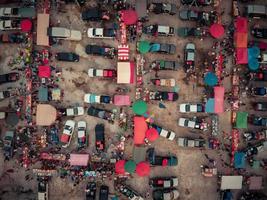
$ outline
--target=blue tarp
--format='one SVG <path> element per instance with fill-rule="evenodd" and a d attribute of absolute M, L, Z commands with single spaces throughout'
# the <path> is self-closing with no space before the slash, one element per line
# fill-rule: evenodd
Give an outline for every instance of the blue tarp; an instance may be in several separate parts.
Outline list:
<path fill-rule="evenodd" d="M 160 49 L 160 45 L 158 44 L 151 44 L 150 46 L 150 50 L 148 51 L 153 52 L 158 52 Z"/>
<path fill-rule="evenodd" d="M 256 46 L 252 46 L 254 47 L 248 48 L 248 59 L 253 58 L 258 58 L 260 54 L 260 49 Z"/>
<path fill-rule="evenodd" d="M 248 67 L 251 71 L 255 71 L 255 70 L 259 69 L 260 63 L 259 65 L 259 61 L 255 58 L 254 59 L 250 59 L 248 62 Z"/>
<path fill-rule="evenodd" d="M 210 72 L 209 72 L 205 75 L 204 79 L 204 83 L 209 86 L 214 86 L 218 83 L 218 79 L 216 75 L 214 73 Z"/>
<path fill-rule="evenodd" d="M 236 152 L 234 155 L 234 167 L 238 169 L 245 168 L 245 153 L 241 152 Z"/>
<path fill-rule="evenodd" d="M 214 98 L 209 98 L 205 106 L 205 112 L 210 113 L 214 113 L 215 109 L 214 111 L 215 103 Z"/>
<path fill-rule="evenodd" d="M 260 54 L 260 49 L 258 47 L 254 46 L 250 48 L 248 48 L 248 66 L 250 70 L 254 71 L 258 69 L 260 65 L 258 59 L 258 58 Z"/>

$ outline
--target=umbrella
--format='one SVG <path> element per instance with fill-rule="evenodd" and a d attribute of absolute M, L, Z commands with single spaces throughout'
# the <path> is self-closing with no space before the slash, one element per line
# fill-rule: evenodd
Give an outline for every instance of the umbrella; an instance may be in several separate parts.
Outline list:
<path fill-rule="evenodd" d="M 216 24 L 211 25 L 209 30 L 211 35 L 215 38 L 217 39 L 222 37 L 224 34 L 224 27 L 220 24 L 214 23 Z"/>
<path fill-rule="evenodd" d="M 28 19 L 24 19 L 26 20 L 22 20 L 21 23 L 21 30 L 24 32 L 30 32 L 32 28 L 32 22 Z"/>
<path fill-rule="evenodd" d="M 151 142 L 156 140 L 159 136 L 159 135 L 156 129 L 155 128 L 151 128 L 147 130 L 146 133 L 146 137 L 150 142 L 151 140 Z"/>
<path fill-rule="evenodd" d="M 260 49 L 258 47 L 254 46 L 250 48 L 248 48 L 248 52 L 249 58 L 258 58 L 258 57 L 260 54 Z"/>
<path fill-rule="evenodd" d="M 204 80 L 205 84 L 209 86 L 214 86 L 218 83 L 218 79 L 216 75 L 214 73 L 210 72 L 209 72 L 205 75 Z"/>
<path fill-rule="evenodd" d="M 124 23 L 126 25 L 131 25 L 136 24 L 136 23 L 138 19 L 138 18 L 137 14 L 135 10 L 125 10 L 121 11 L 121 19 Z"/>
<path fill-rule="evenodd" d="M 150 47 L 150 43 L 147 41 L 141 41 L 137 43 L 138 50 L 141 54 L 145 54 L 145 53 L 149 52 Z"/>
<path fill-rule="evenodd" d="M 248 68 L 252 71 L 254 71 L 258 69 L 260 65 L 257 59 L 255 57 L 254 59 L 250 59 L 248 63 Z"/>
<path fill-rule="evenodd" d="M 19 119 L 18 115 L 14 112 L 10 112 L 10 114 L 9 112 L 6 119 L 6 123 L 12 126 L 14 126 L 18 124 L 19 120 Z"/>
<path fill-rule="evenodd" d="M 135 172 L 136 167 L 136 163 L 134 161 L 130 160 L 126 162 L 124 166 L 125 171 L 131 174 Z"/>
<path fill-rule="evenodd" d="M 115 165 L 115 173 L 120 174 L 124 174 L 125 173 L 125 169 L 124 169 L 126 161 L 124 160 L 118 160 Z"/>
<path fill-rule="evenodd" d="M 136 172 L 139 176 L 143 177 L 145 176 L 149 176 L 150 172 L 150 164 L 147 162 L 141 162 L 137 164 L 136 168 Z"/>
<path fill-rule="evenodd" d="M 145 101 L 141 100 L 138 100 L 134 102 L 132 108 L 134 113 L 138 115 L 144 115 L 142 114 L 146 113 L 147 109 L 147 105 Z"/>

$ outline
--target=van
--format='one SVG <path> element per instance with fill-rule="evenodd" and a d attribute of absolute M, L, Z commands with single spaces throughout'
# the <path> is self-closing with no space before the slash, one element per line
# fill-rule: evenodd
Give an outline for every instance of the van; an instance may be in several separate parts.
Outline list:
<path fill-rule="evenodd" d="M 59 39 L 71 40 L 76 41 L 80 41 L 82 39 L 82 35 L 80 31 L 76 30 L 71 30 L 66 28 L 60 27 L 51 27 L 47 29 L 47 35 L 51 37 L 53 37 Z"/>
<path fill-rule="evenodd" d="M 264 5 L 248 5 L 246 8 L 245 13 L 248 17 L 253 18 L 266 18 L 267 16 L 267 7 Z"/>

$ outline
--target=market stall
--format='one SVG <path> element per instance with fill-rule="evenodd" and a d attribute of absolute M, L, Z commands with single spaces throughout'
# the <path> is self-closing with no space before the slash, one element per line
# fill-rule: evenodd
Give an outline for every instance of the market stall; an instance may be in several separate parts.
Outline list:
<path fill-rule="evenodd" d="M 49 46 L 49 38 L 47 34 L 47 29 L 49 26 L 49 14 L 40 14 L 40 12 L 37 16 L 37 39 L 36 44 L 39 45 L 45 46 Z"/>
<path fill-rule="evenodd" d="M 134 76 L 135 70 L 135 63 L 133 62 L 118 62 L 117 65 L 117 83 L 120 84 L 133 84 L 135 81 L 135 74 Z"/>
<path fill-rule="evenodd" d="M 119 45 L 118 48 L 118 60 L 121 61 L 128 61 L 129 59 L 129 54 L 130 52 L 129 45 Z"/>
<path fill-rule="evenodd" d="M 130 106 L 131 104 L 130 96 L 128 95 L 114 95 L 114 105 L 119 106 Z"/>
<path fill-rule="evenodd" d="M 224 111 L 224 91 L 225 91 L 224 87 L 217 86 L 215 87 L 214 88 L 214 109 L 215 113 L 223 113 Z"/>
<path fill-rule="evenodd" d="M 220 189 L 222 190 L 233 189 L 242 189 L 242 186 L 243 176 L 222 176 L 221 179 L 221 185 Z"/>
<path fill-rule="evenodd" d="M 51 74 L 51 71 L 50 66 L 39 66 L 38 69 L 38 76 L 41 78 L 50 78 Z"/>
<path fill-rule="evenodd" d="M 89 161 L 89 154 L 70 154 L 70 157 L 69 162 L 71 166 L 87 166 Z"/>
<path fill-rule="evenodd" d="M 46 104 L 39 104 L 37 105 L 36 118 L 36 125 L 41 126 L 48 126 L 52 125 L 55 121 L 57 116 L 57 111 L 52 105 Z"/>
<path fill-rule="evenodd" d="M 245 168 L 246 161 L 245 157 L 245 153 L 241 152 L 235 152 L 234 157 L 234 167 L 237 169 L 241 169 Z"/>
<path fill-rule="evenodd" d="M 134 144 L 137 145 L 144 144 L 145 135 L 148 128 L 147 124 L 144 117 L 135 116 L 134 119 Z"/>

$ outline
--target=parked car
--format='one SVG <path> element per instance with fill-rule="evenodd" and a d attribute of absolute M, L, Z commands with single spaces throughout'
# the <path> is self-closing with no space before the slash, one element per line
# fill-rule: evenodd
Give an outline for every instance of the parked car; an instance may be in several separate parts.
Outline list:
<path fill-rule="evenodd" d="M 204 122 L 197 118 L 193 120 L 188 118 L 185 118 L 181 117 L 180 119 L 179 117 L 178 124 L 178 125 L 182 127 L 186 127 L 194 129 L 207 130 L 207 126 L 208 126 L 206 122 Z"/>
<path fill-rule="evenodd" d="M 111 97 L 107 95 L 98 95 L 90 93 L 88 93 L 84 95 L 84 102 L 87 103 L 101 103 L 108 104 L 112 103 L 112 97 Z"/>
<path fill-rule="evenodd" d="M 117 71 L 113 69 L 100 69 L 90 68 L 89 67 L 88 72 L 89 77 L 100 77 L 109 78 L 113 78 L 117 77 Z"/>
<path fill-rule="evenodd" d="M 88 55 L 94 55 L 103 56 L 107 58 L 113 59 L 115 57 L 116 51 L 114 47 L 105 46 L 93 45 L 87 45 L 85 50 Z"/>
<path fill-rule="evenodd" d="M 149 94 L 149 99 L 152 100 L 167 101 L 176 101 L 178 98 L 178 93 L 174 92 L 157 91 L 150 91 Z"/>
<path fill-rule="evenodd" d="M 165 130 L 165 129 L 157 125 L 153 124 L 152 123 L 152 127 L 155 128 L 158 132 L 160 136 L 167 138 L 167 139 L 172 141 L 173 140 L 174 140 L 176 134 L 172 131 Z"/>
<path fill-rule="evenodd" d="M 1 8 L 0 9 L 0 18 L 32 18 L 36 17 L 36 12 L 34 7 L 3 7 Z"/>
<path fill-rule="evenodd" d="M 6 90 L 7 91 L 0 91 L 0 101 L 7 98 L 11 97 L 11 95 L 10 91 Z"/>
<path fill-rule="evenodd" d="M 185 138 L 179 137 L 177 141 L 178 145 L 178 146 L 183 147 L 194 147 L 201 148 L 205 147 L 206 143 L 205 139 L 195 139 Z"/>
<path fill-rule="evenodd" d="M 256 155 L 261 152 L 264 151 L 264 143 L 265 142 L 261 141 L 253 145 L 250 145 L 250 144 L 242 151 L 245 153 L 246 157 L 250 157 L 251 156 Z"/>
<path fill-rule="evenodd" d="M 200 6 L 208 6 L 213 4 L 215 2 L 212 0 L 181 0 L 181 3 L 185 5 L 189 5 Z"/>
<path fill-rule="evenodd" d="M 151 46 L 149 51 L 155 53 L 159 53 L 170 54 L 172 54 L 170 55 L 175 54 L 176 50 L 176 46 L 172 44 L 162 43 L 152 43 L 150 44 Z"/>
<path fill-rule="evenodd" d="M 263 130 L 259 131 L 255 131 L 257 132 L 253 131 L 245 132 L 244 131 L 243 136 L 246 141 L 261 140 L 266 140 L 267 138 L 267 130 Z"/>
<path fill-rule="evenodd" d="M 54 38 L 59 39 L 69 40 L 78 41 L 82 40 L 82 36 L 81 32 L 77 30 L 73 30 L 61 27 L 49 27 L 47 30 L 47 35 Z"/>
<path fill-rule="evenodd" d="M 10 159 L 12 158 L 14 154 L 15 140 L 15 132 L 13 131 L 6 131 L 5 134 L 3 141 L 3 149 L 5 158 L 9 160 Z"/>
<path fill-rule="evenodd" d="M 198 27 L 199 28 L 191 27 L 181 27 L 177 29 L 177 35 L 181 37 L 201 37 L 209 35 L 207 34 L 209 33 L 202 28 Z"/>
<path fill-rule="evenodd" d="M 266 18 L 267 16 L 267 6 L 265 5 L 250 4 L 245 7 L 245 15 L 251 18 Z"/>
<path fill-rule="evenodd" d="M 267 39 L 267 28 L 255 28 L 253 29 L 252 29 L 251 33 L 254 37 L 258 38 Z"/>
<path fill-rule="evenodd" d="M 114 122 L 115 115 L 110 111 L 109 111 L 102 109 L 91 106 L 91 107 L 88 108 L 87 114 L 91 116 L 97 117 L 101 119 L 107 120 L 112 123 Z"/>
<path fill-rule="evenodd" d="M 48 194 L 49 196 L 48 189 L 49 189 L 48 186 L 48 181 L 46 177 L 39 177 L 37 178 L 38 182 L 38 200 L 48 200 Z"/>
<path fill-rule="evenodd" d="M 196 51 L 195 44 L 193 43 L 187 43 L 185 47 L 185 67 L 186 69 L 190 68 L 194 68 L 195 64 L 195 57 Z"/>
<path fill-rule="evenodd" d="M 155 154 L 155 152 L 154 148 L 149 148 L 147 151 L 147 156 L 149 161 L 151 165 L 160 166 L 177 166 L 178 162 L 178 160 L 176 156 L 160 156 Z"/>
<path fill-rule="evenodd" d="M 77 126 L 78 128 L 78 146 L 79 148 L 83 148 L 83 147 L 87 146 L 88 142 L 87 140 L 88 140 L 86 132 L 86 122 L 84 121 L 79 121 Z"/>
<path fill-rule="evenodd" d="M 165 3 L 151 3 L 148 7 L 148 9 L 149 11 L 154 13 L 157 14 L 161 14 L 166 13 L 171 15 L 175 15 L 178 11 L 178 10 L 175 4 Z"/>
<path fill-rule="evenodd" d="M 58 145 L 59 142 L 58 129 L 56 126 L 52 126 L 50 129 L 49 133 L 50 137 L 50 140 L 53 144 Z"/>
<path fill-rule="evenodd" d="M 129 186 L 121 185 L 123 184 L 118 184 L 117 186 L 116 184 L 115 190 L 116 190 L 125 196 L 127 199 L 132 200 L 144 200 L 144 198 L 139 194 L 131 188 Z"/>
<path fill-rule="evenodd" d="M 105 185 L 101 185 L 99 193 L 99 200 L 108 200 L 109 192 L 109 187 Z"/>
<path fill-rule="evenodd" d="M 152 186 L 154 188 L 170 188 L 177 187 L 178 185 L 178 178 L 176 177 L 156 177 L 154 178 L 150 178 L 149 181 L 150 186 Z"/>
<path fill-rule="evenodd" d="M 77 116 L 84 115 L 84 108 L 82 107 L 78 107 L 80 106 L 76 107 L 68 108 L 66 110 L 66 115 L 69 116 Z"/>
<path fill-rule="evenodd" d="M 153 200 L 174 200 L 178 199 L 180 195 L 178 191 L 179 190 L 173 189 L 156 189 L 155 191 L 154 189 L 152 196 L 153 194 Z"/>
<path fill-rule="evenodd" d="M 182 113 L 193 112 L 191 113 L 200 112 L 204 112 L 204 108 L 203 104 L 199 103 L 182 103 L 184 104 L 180 104 L 179 109 L 180 112 Z"/>
<path fill-rule="evenodd" d="M 20 22 L 21 24 L 21 20 L 13 19 L 15 20 L 11 19 L 7 19 L 9 20 L 0 20 L 0 30 L 3 31 L 19 30 L 21 29 Z"/>
<path fill-rule="evenodd" d="M 115 37 L 116 37 L 116 30 L 112 28 L 88 28 L 87 34 L 89 38 L 98 38 L 111 39 Z"/>
<path fill-rule="evenodd" d="M 85 189 L 86 195 L 86 200 L 95 200 L 96 198 L 96 189 L 97 191 L 96 183 L 94 182 L 88 182 L 86 186 L 86 191 Z"/>
<path fill-rule="evenodd" d="M 180 19 L 183 20 L 197 21 L 200 17 L 200 12 L 193 10 L 181 10 L 179 14 Z"/>
<path fill-rule="evenodd" d="M 69 145 L 71 141 L 75 126 L 75 121 L 71 120 L 67 120 L 64 126 L 63 130 L 63 134 L 61 136 L 60 140 L 62 144 L 62 147 L 67 148 Z"/>
<path fill-rule="evenodd" d="M 155 36 L 173 36 L 174 34 L 174 27 L 167 26 L 163 25 L 154 24 L 154 25 L 145 26 L 143 29 L 143 33 Z"/>
<path fill-rule="evenodd" d="M 174 87 L 175 85 L 175 79 L 169 78 L 171 79 L 151 79 L 151 81 L 154 85 L 159 86 Z"/>
<path fill-rule="evenodd" d="M 248 74 L 248 78 L 251 80 L 256 81 L 267 81 L 267 70 L 260 70 L 256 72 L 252 72 Z"/>
<path fill-rule="evenodd" d="M 181 10 L 179 14 L 179 16 L 181 20 L 190 21 L 196 21 L 199 25 L 204 26 L 209 26 L 217 20 L 217 13 L 214 11 L 206 12 L 202 11 L 188 10 Z"/>
<path fill-rule="evenodd" d="M 249 117 L 249 122 L 254 125 L 257 126 L 262 126 L 267 127 L 267 117 L 261 117 L 252 115 L 252 116 Z"/>
<path fill-rule="evenodd" d="M 24 34 L 18 32 L 16 33 L 4 33 L 0 35 L 0 41 L 3 43 L 17 43 L 15 44 L 24 43 L 26 40 L 26 38 Z"/>
<path fill-rule="evenodd" d="M 63 61 L 74 62 L 78 62 L 79 60 L 79 55 L 75 54 L 77 53 L 69 52 L 60 52 L 56 54 L 55 57 L 58 61 Z"/>
<path fill-rule="evenodd" d="M 97 124 L 95 127 L 95 142 L 96 150 L 99 151 L 104 151 L 105 147 L 105 139 L 104 128 L 104 124 Z"/>
<path fill-rule="evenodd" d="M 108 11 L 101 10 L 98 8 L 91 8 L 87 10 L 83 12 L 82 12 L 81 16 L 82 20 L 87 21 L 97 21 L 108 20 L 110 19 L 110 15 L 109 15 Z"/>
<path fill-rule="evenodd" d="M 253 103 L 253 106 L 254 110 L 259 111 L 267 111 L 267 102 L 255 102 L 257 103 Z"/>
<path fill-rule="evenodd" d="M 153 61 L 150 67 L 152 68 L 150 69 L 159 70 L 178 70 L 180 66 L 178 62 L 174 61 L 162 60 L 156 60 L 154 61 Z"/>
<path fill-rule="evenodd" d="M 18 80 L 19 80 L 19 73 L 15 72 L 10 72 L 12 73 L 2 74 L 0 76 L 0 84 L 8 83 L 10 82 L 14 82 Z"/>
<path fill-rule="evenodd" d="M 254 87 L 256 88 L 252 88 L 252 95 L 257 96 L 266 97 L 267 95 L 267 87 Z"/>

